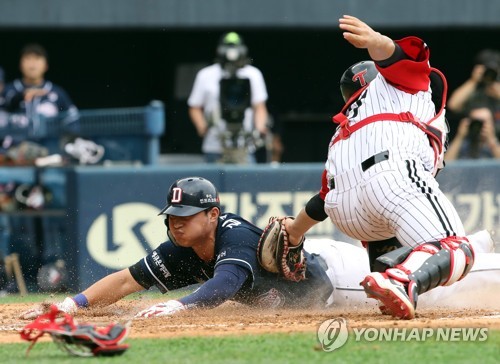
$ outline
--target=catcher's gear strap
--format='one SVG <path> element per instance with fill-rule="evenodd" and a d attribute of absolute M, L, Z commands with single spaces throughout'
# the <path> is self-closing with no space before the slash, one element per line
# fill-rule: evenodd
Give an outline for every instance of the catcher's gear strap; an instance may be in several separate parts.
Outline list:
<path fill-rule="evenodd" d="M 366 247 L 368 252 L 370 264 L 370 268 L 372 272 L 378 272 L 383 273 L 389 268 L 393 267 L 405 260 L 411 252 L 413 250 L 408 247 L 402 247 L 399 241 L 395 237 L 393 238 L 379 241 L 367 242 Z"/>
<path fill-rule="evenodd" d="M 446 79 L 442 72 L 435 68 L 430 67 L 431 85 L 437 89 L 435 92 L 439 91 L 440 95 L 433 96 L 433 101 L 436 107 L 436 115 L 430 120 L 426 122 L 421 122 L 410 112 L 403 112 L 398 114 L 392 113 L 384 113 L 372 115 L 360 121 L 353 125 L 349 125 L 350 121 L 345 114 L 349 104 L 346 104 L 340 113 L 332 117 L 333 122 L 339 124 L 340 131 L 336 137 L 331 141 L 331 146 L 340 140 L 348 139 L 352 133 L 369 124 L 378 121 L 391 121 L 410 122 L 426 133 L 435 155 L 435 174 L 444 167 L 443 158 L 444 150 L 443 146 L 446 142 L 449 129 L 445 116 L 446 97 L 448 88 Z M 357 95 L 364 89 L 358 90 Z"/>
<path fill-rule="evenodd" d="M 308 202 L 305 207 L 305 211 L 309 217 L 317 221 L 324 221 L 328 216 L 325 211 L 324 208 L 324 201 L 321 197 L 320 194 L 317 194 L 311 198 Z"/>
<path fill-rule="evenodd" d="M 129 329 L 129 325 L 123 325 L 112 323 L 105 327 L 99 327 L 89 324 L 78 324 L 74 321 L 72 316 L 59 310 L 56 305 L 52 305 L 49 313 L 40 316 L 31 323 L 25 326 L 20 333 L 21 338 L 32 342 L 28 348 L 26 354 L 27 355 L 38 339 L 47 332 L 57 344 L 70 353 L 77 356 L 109 356 L 122 354 L 129 346 L 122 343 L 128 335 Z"/>

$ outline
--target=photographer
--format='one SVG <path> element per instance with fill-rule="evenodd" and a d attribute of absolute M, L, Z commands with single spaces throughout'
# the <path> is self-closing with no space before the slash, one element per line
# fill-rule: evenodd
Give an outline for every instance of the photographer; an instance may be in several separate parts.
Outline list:
<path fill-rule="evenodd" d="M 196 129 L 199 136 L 203 138 L 202 151 L 208 163 L 220 162 L 239 163 L 254 162 L 255 145 L 267 132 L 268 113 L 266 103 L 268 96 L 263 76 L 260 70 L 249 64 L 248 50 L 240 35 L 234 32 L 230 32 L 223 35 L 217 47 L 217 55 L 215 63 L 200 70 L 197 75 L 188 101 L 189 115 Z"/>
<path fill-rule="evenodd" d="M 448 161 L 459 159 L 500 158 L 500 145 L 497 139 L 495 132 L 493 115 L 489 107 L 479 106 L 470 110 L 468 117 L 461 119 L 457 132 L 448 149 L 445 154 L 445 159 Z"/>
<path fill-rule="evenodd" d="M 500 68 L 500 51 L 489 49 L 485 49 L 477 54 L 471 74 L 470 78 L 454 91 L 450 97 L 447 105 L 447 109 L 456 114 L 462 114 L 471 109 L 471 105 L 476 105 L 481 104 L 489 107 L 494 115 L 496 123 L 500 123 L 500 78 L 499 74 Z"/>

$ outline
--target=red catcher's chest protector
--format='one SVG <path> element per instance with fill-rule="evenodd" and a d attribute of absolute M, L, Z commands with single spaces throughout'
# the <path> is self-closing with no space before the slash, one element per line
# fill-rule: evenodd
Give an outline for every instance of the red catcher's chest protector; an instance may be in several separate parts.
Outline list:
<path fill-rule="evenodd" d="M 447 90 L 447 84 L 446 79 L 440 71 L 431 67 L 431 89 L 434 84 L 437 89 L 442 91 L 437 103 L 433 97 L 437 112 L 433 118 L 426 122 L 419 121 L 411 112 L 393 113 L 383 113 L 370 116 L 362 120 L 351 126 L 345 113 L 348 108 L 368 86 L 363 87 L 354 94 L 339 113 L 332 118 L 333 122 L 339 124 L 339 132 L 330 144 L 332 145 L 339 141 L 349 138 L 351 134 L 363 127 L 371 123 L 379 121 L 387 121 L 410 122 L 426 133 L 429 139 L 430 144 L 434 151 L 434 167 L 433 174 L 436 175 L 440 169 L 444 168 L 444 157 L 445 147 L 449 130 L 448 122 L 445 117 L 445 109 Z"/>

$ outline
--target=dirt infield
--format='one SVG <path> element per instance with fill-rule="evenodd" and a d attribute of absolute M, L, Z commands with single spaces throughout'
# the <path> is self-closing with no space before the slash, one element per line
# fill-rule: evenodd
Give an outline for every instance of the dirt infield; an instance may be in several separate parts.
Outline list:
<path fill-rule="evenodd" d="M 417 310 L 417 317 L 413 320 L 408 321 L 394 320 L 390 317 L 381 315 L 376 309 L 334 309 L 318 311 L 304 310 L 273 310 L 263 311 L 232 303 L 228 303 L 212 310 L 196 310 L 184 312 L 171 317 L 132 320 L 131 338 L 167 338 L 187 336 L 214 336 L 271 333 L 315 332 L 322 322 L 332 318 L 343 317 L 347 319 L 350 328 L 359 327 L 486 327 L 492 329 L 500 329 L 500 309 L 433 309 L 425 308 Z M 99 325 L 105 325 L 111 322 L 125 322 L 133 318 L 135 313 L 155 302 L 154 301 L 123 301 L 104 309 L 96 309 L 80 312 L 74 317 L 80 322 L 88 322 Z M 0 343 L 21 342 L 18 332 L 29 321 L 17 319 L 18 314 L 31 307 L 33 304 L 2 304 L 0 318 Z"/>

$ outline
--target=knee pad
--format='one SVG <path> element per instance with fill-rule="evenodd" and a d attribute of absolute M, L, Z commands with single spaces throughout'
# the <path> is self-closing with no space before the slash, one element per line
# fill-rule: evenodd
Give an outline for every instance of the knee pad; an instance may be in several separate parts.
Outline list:
<path fill-rule="evenodd" d="M 473 248 L 467 238 L 449 237 L 440 241 L 441 247 L 450 252 L 450 264 L 448 280 L 441 285 L 445 286 L 450 285 L 464 278 L 469 272 L 473 266 L 475 257 Z"/>

